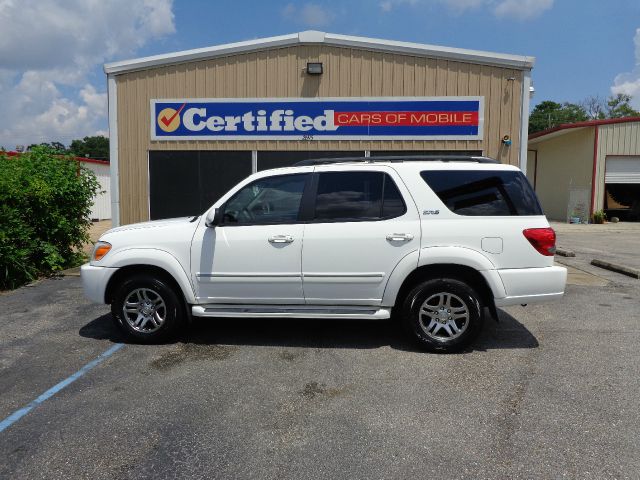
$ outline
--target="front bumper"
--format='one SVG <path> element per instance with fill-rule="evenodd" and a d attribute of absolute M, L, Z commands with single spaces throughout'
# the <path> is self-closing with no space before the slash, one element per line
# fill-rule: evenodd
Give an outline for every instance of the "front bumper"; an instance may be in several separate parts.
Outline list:
<path fill-rule="evenodd" d="M 563 267 L 555 266 L 550 267 L 519 269 L 509 269 L 497 270 L 505 287 L 506 297 L 502 298 L 495 298 L 495 304 L 499 307 L 513 305 L 535 303 L 543 303 L 561 298 L 564 294 L 567 277 L 567 269 Z"/>
<path fill-rule="evenodd" d="M 93 266 L 88 263 L 81 266 L 81 277 L 84 293 L 87 298 L 96 303 L 105 303 L 105 296 L 106 288 L 111 277 L 119 269 L 105 267 Z"/>

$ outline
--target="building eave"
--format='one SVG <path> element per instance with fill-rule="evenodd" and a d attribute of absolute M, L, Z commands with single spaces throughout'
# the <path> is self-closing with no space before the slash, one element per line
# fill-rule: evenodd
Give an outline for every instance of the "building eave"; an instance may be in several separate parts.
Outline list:
<path fill-rule="evenodd" d="M 301 45 L 323 45 L 350 48 L 431 58 L 444 58 L 464 62 L 505 67 L 521 70 L 531 70 L 535 62 L 534 57 L 455 48 L 415 43 L 336 34 L 314 31 L 306 31 L 297 33 L 233 43 L 127 60 L 104 64 L 105 74 L 116 75 L 141 70 L 198 61 L 270 49 Z"/>
<path fill-rule="evenodd" d="M 563 136 L 569 133 L 579 131 L 589 127 L 587 126 L 578 126 L 570 128 L 562 129 L 558 128 L 550 130 L 542 136 L 533 136 L 536 134 L 529 135 L 528 144 L 530 146 L 534 146 L 538 144 L 558 137 Z"/>

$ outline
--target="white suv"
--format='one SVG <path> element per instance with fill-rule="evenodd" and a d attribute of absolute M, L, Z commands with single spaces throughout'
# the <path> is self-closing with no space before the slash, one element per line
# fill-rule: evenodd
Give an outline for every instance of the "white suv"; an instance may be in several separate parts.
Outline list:
<path fill-rule="evenodd" d="M 174 335 L 190 317 L 275 317 L 373 319 L 398 318 L 422 347 L 432 351 L 456 351 L 468 345 L 482 328 L 484 306 L 496 318 L 496 307 L 553 300 L 563 296 L 567 269 L 554 265 L 555 235 L 541 209 L 534 192 L 521 170 L 486 157 L 387 157 L 306 161 L 296 166 L 259 172 L 242 181 L 201 216 L 127 225 L 109 230 L 97 243 L 90 263 L 81 267 L 85 295 L 97 302 L 111 304 L 114 322 L 134 340 L 147 343 L 163 341 Z"/>

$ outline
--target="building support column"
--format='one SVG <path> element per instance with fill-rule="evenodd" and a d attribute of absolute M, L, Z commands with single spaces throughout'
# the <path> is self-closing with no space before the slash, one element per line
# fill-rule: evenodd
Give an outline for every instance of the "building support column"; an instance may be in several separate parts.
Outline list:
<path fill-rule="evenodd" d="M 119 174 L 118 151 L 117 111 L 117 86 L 115 77 L 112 75 L 108 75 L 108 112 L 109 134 L 110 179 L 111 211 L 112 227 L 120 226 Z"/>
<path fill-rule="evenodd" d="M 531 73 L 530 69 L 523 72 L 522 93 L 521 121 L 520 142 L 519 167 L 526 175 L 527 165 L 528 135 L 530 101 Z"/>

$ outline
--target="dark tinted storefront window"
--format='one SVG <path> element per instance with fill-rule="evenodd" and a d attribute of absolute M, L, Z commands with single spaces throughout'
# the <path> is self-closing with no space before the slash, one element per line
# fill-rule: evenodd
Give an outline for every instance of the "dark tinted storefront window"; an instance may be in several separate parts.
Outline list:
<path fill-rule="evenodd" d="M 406 210 L 402 197 L 392 179 L 383 172 L 326 172 L 319 175 L 314 219 L 318 221 L 374 220 L 402 215 Z"/>
<path fill-rule="evenodd" d="M 449 209 L 458 215 L 481 216 L 543 215 L 542 210 L 535 194 L 524 174 L 518 171 L 477 170 L 442 170 L 422 171 L 421 176 Z"/>
<path fill-rule="evenodd" d="M 269 169 L 292 166 L 298 162 L 311 159 L 328 158 L 359 157 L 364 157 L 364 151 L 257 151 L 257 166 L 258 171 Z"/>
<path fill-rule="evenodd" d="M 424 155 L 433 156 L 455 156 L 459 155 L 480 156 L 482 155 L 482 151 L 478 150 L 458 151 L 452 150 L 425 150 L 421 151 L 399 150 L 375 151 L 371 150 L 370 153 L 370 157 L 387 156 L 405 156 L 407 157 Z"/>
<path fill-rule="evenodd" d="M 239 182 L 251 174 L 251 152 L 243 151 L 149 151 L 150 215 L 151 220 L 200 214 L 210 207 L 218 199 Z"/>

